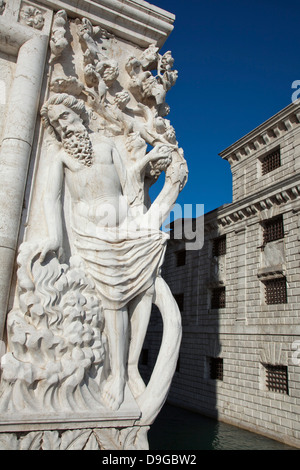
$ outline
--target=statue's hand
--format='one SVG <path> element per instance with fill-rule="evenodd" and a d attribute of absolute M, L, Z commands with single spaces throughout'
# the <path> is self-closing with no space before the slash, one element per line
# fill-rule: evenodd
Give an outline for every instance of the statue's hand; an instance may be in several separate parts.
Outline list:
<path fill-rule="evenodd" d="M 170 159 L 171 157 L 171 153 L 173 149 L 172 147 L 164 144 L 160 144 L 156 146 L 155 146 L 153 150 L 150 152 L 149 153 L 149 158 L 150 162 L 153 162 L 162 159 Z"/>
<path fill-rule="evenodd" d="M 49 252 L 53 252 L 57 254 L 58 259 L 61 259 L 63 256 L 63 249 L 59 240 L 55 238 L 48 238 L 41 242 L 39 248 L 40 255 L 39 259 L 41 263 L 42 262 L 44 261 L 46 256 Z"/>

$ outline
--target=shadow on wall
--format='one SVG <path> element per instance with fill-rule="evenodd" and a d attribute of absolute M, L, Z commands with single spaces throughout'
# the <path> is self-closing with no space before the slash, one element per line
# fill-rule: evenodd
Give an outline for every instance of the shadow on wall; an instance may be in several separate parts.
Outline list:
<path fill-rule="evenodd" d="M 185 251 L 185 244 L 183 240 L 169 240 L 162 275 L 169 286 L 176 300 L 182 315 L 182 322 L 183 334 L 177 366 L 167 400 L 170 404 L 189 409 L 214 418 L 218 418 L 216 388 L 218 382 L 223 380 L 223 360 L 219 337 L 219 315 L 226 302 L 224 282 L 226 242 L 220 237 L 213 238 L 209 233 L 202 249 L 195 251 Z M 154 306 L 140 361 L 140 370 L 144 380 L 148 381 L 156 361 L 162 337 L 162 323 L 159 311 Z"/>

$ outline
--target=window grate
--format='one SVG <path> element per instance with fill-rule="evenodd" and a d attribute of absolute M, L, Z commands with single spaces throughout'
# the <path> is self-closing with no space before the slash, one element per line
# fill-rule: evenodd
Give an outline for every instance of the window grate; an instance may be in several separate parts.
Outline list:
<path fill-rule="evenodd" d="M 266 374 L 266 386 L 269 391 L 277 392 L 284 394 L 288 394 L 288 371 L 287 366 L 277 365 L 265 364 Z"/>
<path fill-rule="evenodd" d="M 275 304 L 282 304 L 287 303 L 287 297 L 286 278 L 280 278 L 276 279 L 273 279 L 264 281 L 265 287 L 265 298 L 266 304 L 270 305 Z"/>
<path fill-rule="evenodd" d="M 264 228 L 263 237 L 264 245 L 269 242 L 284 238 L 284 231 L 283 218 L 284 217 L 280 216 L 269 220 L 264 223 Z"/>
<path fill-rule="evenodd" d="M 214 288 L 212 291 L 211 303 L 211 307 L 212 309 L 219 308 L 225 308 L 226 304 L 225 299 L 225 287 L 220 287 L 218 288 Z"/>
<path fill-rule="evenodd" d="M 209 363 L 210 367 L 210 378 L 214 380 L 223 380 L 223 358 L 220 358 L 210 357 Z"/>
<path fill-rule="evenodd" d="M 262 164 L 262 175 L 264 175 L 272 171 L 281 166 L 280 151 L 280 149 L 277 149 L 277 150 L 267 155 L 261 160 Z"/>
<path fill-rule="evenodd" d="M 218 256 L 225 255 L 226 253 L 226 236 L 222 236 L 213 240 L 213 248 L 212 252 L 213 256 Z"/>

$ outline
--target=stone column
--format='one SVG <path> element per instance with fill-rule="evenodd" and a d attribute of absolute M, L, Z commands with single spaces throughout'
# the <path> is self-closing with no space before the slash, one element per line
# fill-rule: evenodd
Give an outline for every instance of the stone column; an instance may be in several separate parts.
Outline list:
<path fill-rule="evenodd" d="M 6 124 L 3 135 L 0 154 L 0 178 L 1 182 L 0 193 L 0 218 L 1 222 L 0 230 L 0 334 L 2 339 L 5 322 L 11 282 L 15 258 L 28 168 L 31 152 L 41 87 L 44 73 L 44 69 L 48 43 L 48 36 L 25 26 L 9 23 L 2 18 L 0 24 L 0 37 L 1 49 L 5 51 L 8 41 L 18 52 L 15 75 L 10 92 Z"/>

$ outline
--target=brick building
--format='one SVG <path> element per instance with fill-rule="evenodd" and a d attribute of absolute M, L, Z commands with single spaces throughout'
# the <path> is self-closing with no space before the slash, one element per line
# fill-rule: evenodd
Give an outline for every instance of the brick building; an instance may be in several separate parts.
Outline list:
<path fill-rule="evenodd" d="M 182 312 L 183 338 L 177 368 L 168 398 L 169 402 L 282 441 L 300 448 L 300 353 L 297 348 L 300 343 L 300 321 L 299 316 L 300 292 L 300 103 L 292 103 L 221 153 L 221 157 L 230 162 L 233 181 L 233 201 L 206 214 L 204 218 L 205 240 L 203 248 L 197 251 L 185 250 L 185 240 L 170 240 L 163 270 L 163 275 L 170 287 Z M 154 312 L 141 359 L 141 371 L 147 378 L 153 366 L 161 337 L 161 321 L 158 313 Z"/>

